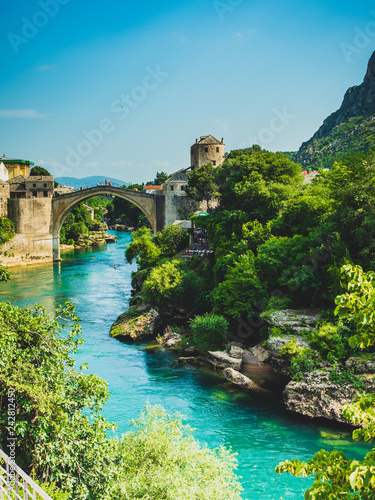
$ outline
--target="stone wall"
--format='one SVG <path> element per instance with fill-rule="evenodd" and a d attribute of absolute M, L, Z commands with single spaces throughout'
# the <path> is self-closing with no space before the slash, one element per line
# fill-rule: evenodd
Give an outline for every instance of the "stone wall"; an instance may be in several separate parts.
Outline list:
<path fill-rule="evenodd" d="M 50 233 L 51 222 L 52 198 L 32 198 L 30 199 L 13 199 L 9 200 L 9 218 L 15 223 L 15 232 L 18 234 L 46 234 Z"/>
<path fill-rule="evenodd" d="M 9 184 L 1 183 L 0 184 L 0 217 L 8 217 L 8 200 L 10 196 L 10 188 Z"/>
<path fill-rule="evenodd" d="M 9 241 L 0 247 L 0 264 L 7 267 L 12 266 L 16 266 L 28 263 L 33 263 L 52 261 L 52 243 L 53 239 L 51 234 L 40 234 L 36 235 L 32 234 L 17 234 Z"/>
<path fill-rule="evenodd" d="M 184 220 L 189 218 L 195 211 L 199 209 L 199 203 L 194 200 L 192 200 L 186 196 L 186 192 L 177 196 L 165 196 L 165 226 L 172 224 L 177 220 Z"/>

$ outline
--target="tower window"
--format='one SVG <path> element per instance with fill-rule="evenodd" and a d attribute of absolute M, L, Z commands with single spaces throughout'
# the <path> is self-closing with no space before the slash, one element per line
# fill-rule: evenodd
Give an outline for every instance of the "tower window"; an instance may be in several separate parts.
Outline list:
<path fill-rule="evenodd" d="M 44 187 L 46 188 L 47 187 L 47 183 L 44 183 Z"/>
<path fill-rule="evenodd" d="M 33 195 L 32 196 L 36 198 L 37 196 L 37 191 L 33 191 Z"/>
<path fill-rule="evenodd" d="M 219 147 L 216 147 L 216 152 L 219 153 Z"/>
<path fill-rule="evenodd" d="M 213 166 L 216 166 L 216 161 L 212 161 Z"/>
<path fill-rule="evenodd" d="M 181 185 L 181 190 L 184 191 L 184 185 Z"/>
<path fill-rule="evenodd" d="M 48 197 L 48 192 L 46 191 L 44 191 L 43 194 L 44 197 Z"/>
<path fill-rule="evenodd" d="M 36 183 L 33 183 L 33 188 L 36 188 Z"/>
<path fill-rule="evenodd" d="M 174 186 L 170 186 L 170 191 L 173 191 L 174 190 Z"/>
<path fill-rule="evenodd" d="M 207 154 L 208 150 L 208 147 L 205 147 L 205 151 Z"/>

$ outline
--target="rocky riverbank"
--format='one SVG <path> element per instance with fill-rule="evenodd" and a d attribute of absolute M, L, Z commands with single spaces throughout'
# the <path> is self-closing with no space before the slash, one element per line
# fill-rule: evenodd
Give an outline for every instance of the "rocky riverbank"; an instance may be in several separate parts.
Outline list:
<path fill-rule="evenodd" d="M 131 341 L 156 339 L 162 347 L 173 350 L 179 354 L 179 363 L 198 367 L 207 366 L 222 373 L 228 382 L 245 391 L 253 393 L 280 392 L 286 408 L 289 412 L 313 419 L 320 418 L 350 424 L 343 416 L 343 410 L 346 405 L 356 400 L 364 391 L 375 393 L 375 355 L 361 355 L 347 359 L 344 364 L 337 363 L 331 364 L 312 348 L 304 336 L 305 333 L 314 331 L 320 318 L 320 311 L 314 310 L 297 311 L 293 310 L 276 311 L 263 319 L 268 324 L 269 340 L 251 347 L 235 342 L 228 343 L 222 351 L 201 352 L 196 346 L 189 344 L 188 332 L 179 333 L 168 327 L 163 335 L 160 335 L 160 316 L 159 311 L 142 302 L 119 317 L 112 326 L 110 335 L 119 339 Z M 314 361 L 296 371 L 291 369 L 296 351 Z"/>

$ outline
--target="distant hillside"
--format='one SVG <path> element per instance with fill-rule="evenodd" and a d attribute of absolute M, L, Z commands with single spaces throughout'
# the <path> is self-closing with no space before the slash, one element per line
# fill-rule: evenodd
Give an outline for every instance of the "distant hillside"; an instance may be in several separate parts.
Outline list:
<path fill-rule="evenodd" d="M 105 181 L 112 183 L 113 186 L 120 187 L 126 185 L 127 187 L 130 183 L 114 178 L 102 176 L 89 176 L 81 179 L 72 177 L 59 177 L 55 178 L 55 181 L 62 185 L 70 186 L 76 189 L 88 187 L 93 187 L 98 184 L 105 183 Z"/>
<path fill-rule="evenodd" d="M 343 102 L 340 108 L 326 119 L 323 124 L 310 140 L 302 144 L 298 152 L 293 156 L 293 160 L 299 163 L 304 167 L 331 167 L 334 162 L 346 154 L 353 152 L 365 152 L 375 147 L 375 51 L 370 59 L 364 80 L 361 85 L 349 88 L 345 95 Z"/>

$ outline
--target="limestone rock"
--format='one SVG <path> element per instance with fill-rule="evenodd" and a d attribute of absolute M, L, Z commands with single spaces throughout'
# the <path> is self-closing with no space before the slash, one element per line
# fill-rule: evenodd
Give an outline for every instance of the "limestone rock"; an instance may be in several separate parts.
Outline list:
<path fill-rule="evenodd" d="M 164 345 L 165 347 L 170 348 L 176 345 L 181 341 L 182 337 L 180 334 L 176 333 L 172 333 L 167 340 Z"/>
<path fill-rule="evenodd" d="M 364 374 L 366 373 L 371 374 L 375 374 L 375 355 L 370 356 L 366 355 L 355 357 L 350 358 L 345 362 L 346 367 L 353 370 L 357 374 Z"/>
<path fill-rule="evenodd" d="M 309 310 L 296 310 L 288 309 L 284 310 L 276 311 L 264 317 L 264 321 L 269 325 L 269 333 L 272 334 L 272 328 L 275 327 L 286 333 L 295 334 L 300 334 L 303 330 L 310 331 L 314 330 L 317 323 L 320 317 L 320 311 L 315 309 Z"/>
<path fill-rule="evenodd" d="M 260 393 L 269 392 L 264 389 L 256 384 L 249 378 L 237 371 L 231 368 L 227 368 L 222 371 L 224 375 L 228 381 L 248 391 Z"/>
<path fill-rule="evenodd" d="M 328 371 L 319 370 L 305 374 L 302 380 L 298 382 L 294 381 L 289 382 L 284 391 L 283 396 L 287 410 L 296 413 L 312 418 L 324 418 L 344 423 L 351 423 L 343 417 L 342 411 L 345 405 L 354 401 L 359 396 L 359 390 L 349 385 L 340 386 L 330 380 Z M 372 382 L 367 384 L 366 388 L 372 392 L 374 391 L 374 386 L 371 390 Z"/>
<path fill-rule="evenodd" d="M 229 356 L 233 358 L 237 358 L 242 360 L 245 350 L 237 346 L 234 346 L 232 345 L 229 352 Z"/>
<path fill-rule="evenodd" d="M 197 356 L 200 354 L 199 349 L 195 346 L 190 346 L 192 347 L 185 348 L 182 353 L 185 356 Z"/>
<path fill-rule="evenodd" d="M 217 351 L 207 351 L 207 361 L 211 364 L 216 368 L 226 368 L 230 367 L 236 370 L 241 370 L 242 360 L 243 359 L 231 357 L 227 352 Z"/>
<path fill-rule="evenodd" d="M 142 340 L 145 338 L 152 337 L 155 333 L 156 324 L 159 318 L 159 313 L 154 309 L 150 309 L 149 311 L 142 313 L 138 312 L 133 308 L 121 315 L 111 327 L 110 334 L 113 337 L 127 339 L 135 341 L 136 340 Z"/>
<path fill-rule="evenodd" d="M 178 363 L 183 365 L 188 364 L 195 366 L 201 366 L 204 364 L 202 358 L 193 356 L 188 356 L 190 357 L 181 357 L 178 359 Z"/>
<path fill-rule="evenodd" d="M 250 351 L 260 363 L 263 363 L 268 362 L 271 356 L 269 351 L 266 350 L 262 345 L 263 344 L 258 344 L 250 349 Z"/>
<path fill-rule="evenodd" d="M 281 350 L 285 345 L 292 341 L 295 341 L 298 347 L 309 347 L 309 343 L 303 337 L 295 335 L 284 335 L 282 336 L 273 336 L 269 338 L 267 346 L 267 350 L 271 356 L 276 357 L 282 357 Z"/>

